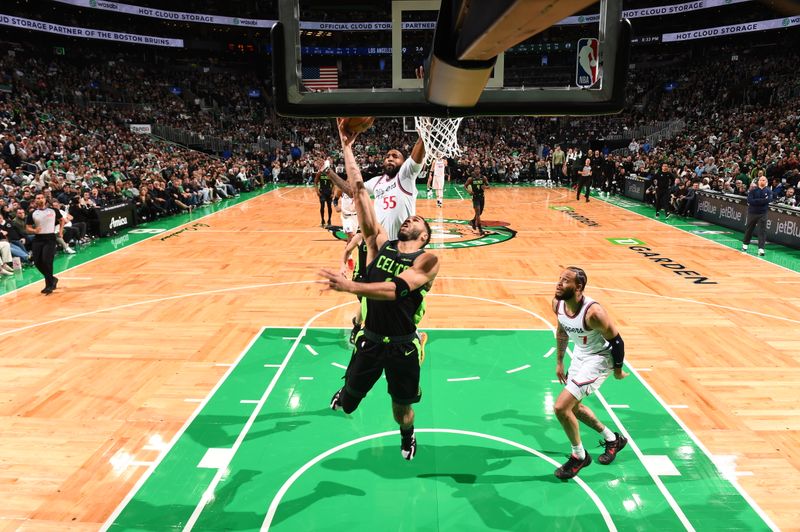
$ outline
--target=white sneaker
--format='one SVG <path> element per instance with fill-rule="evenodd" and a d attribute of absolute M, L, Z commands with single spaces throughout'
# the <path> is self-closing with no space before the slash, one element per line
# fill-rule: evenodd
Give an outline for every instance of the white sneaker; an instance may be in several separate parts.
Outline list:
<path fill-rule="evenodd" d="M 14 270 L 12 266 L 4 263 L 3 265 L 2 263 L 2 269 L 6 271 L 11 272 L 13 275 Z"/>
<path fill-rule="evenodd" d="M 748 248 L 748 246 L 747 244 L 743 244 L 741 250 L 743 252 L 747 252 Z"/>
<path fill-rule="evenodd" d="M 440 208 L 442 207 L 442 202 L 441 200 L 437 200 L 437 207 Z"/>
<path fill-rule="evenodd" d="M 15 275 L 11 272 L 10 272 L 4 268 L 0 268 L 0 275 L 8 276 L 12 276 Z"/>
<path fill-rule="evenodd" d="M 64 248 L 64 251 L 68 254 L 75 254 L 76 252 L 74 249 L 68 246 Z"/>
<path fill-rule="evenodd" d="M 765 250 L 763 248 L 759 248 L 758 253 L 759 256 L 764 256 L 765 254 Z"/>

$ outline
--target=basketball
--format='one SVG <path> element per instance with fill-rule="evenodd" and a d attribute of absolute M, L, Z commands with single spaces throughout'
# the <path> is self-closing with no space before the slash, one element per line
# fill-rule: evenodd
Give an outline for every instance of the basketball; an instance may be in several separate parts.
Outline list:
<path fill-rule="evenodd" d="M 354 133 L 360 133 L 365 131 L 371 127 L 374 121 L 374 117 L 348 117 L 343 119 L 344 129 L 349 132 Z"/>

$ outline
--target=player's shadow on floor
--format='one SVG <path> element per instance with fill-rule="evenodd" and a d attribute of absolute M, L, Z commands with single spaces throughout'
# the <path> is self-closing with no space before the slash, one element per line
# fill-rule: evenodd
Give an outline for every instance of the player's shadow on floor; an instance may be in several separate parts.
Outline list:
<path fill-rule="evenodd" d="M 522 450 L 503 450 L 471 445 L 447 446 L 442 445 L 424 446 L 422 441 L 419 453 L 412 463 L 412 469 L 397 466 L 403 464 L 397 448 L 397 459 L 392 461 L 393 447 L 385 453 L 376 453 L 371 449 L 360 450 L 356 459 L 338 458 L 330 458 L 321 463 L 321 467 L 337 471 L 367 470 L 380 477 L 388 479 L 407 479 L 411 475 L 424 479 L 446 480 L 454 485 L 500 484 L 559 481 L 550 472 L 550 464 Z M 524 462 L 523 474 L 502 474 L 496 473 L 512 465 L 516 459 L 518 465 Z M 530 459 L 536 460 L 545 467 L 537 467 Z"/>
<path fill-rule="evenodd" d="M 346 495 L 362 497 L 366 495 L 366 492 L 358 488 L 330 481 L 320 481 L 315 487 L 312 492 L 297 498 L 281 502 L 273 520 L 271 525 L 276 525 L 301 512 L 306 510 L 314 504 L 324 499 Z"/>
<path fill-rule="evenodd" d="M 518 431 L 527 438 L 522 442 L 546 455 L 554 457 L 558 460 L 568 454 L 569 442 L 564 435 L 562 441 L 549 437 L 548 432 L 554 431 L 560 435 L 564 432 L 556 419 L 551 426 L 542 427 L 543 417 L 534 415 L 522 414 L 516 409 L 507 409 L 485 414 L 480 418 L 482 422 L 520 421 L 524 423 L 502 423 L 502 426 Z"/>
<path fill-rule="evenodd" d="M 192 423 L 186 431 L 186 435 L 196 442 L 208 447 L 222 447 L 229 443 L 233 443 L 248 420 L 249 415 L 206 415 L 200 414 Z M 291 413 L 273 413 L 258 416 L 253 427 L 246 437 L 250 440 L 264 438 L 275 434 L 293 431 L 313 422 L 302 418 L 313 416 L 336 416 L 341 414 L 328 408 L 305 412 L 301 414 Z M 287 421 L 275 421 L 275 424 L 263 429 L 258 428 L 264 423 L 283 419 Z"/>
<path fill-rule="evenodd" d="M 501 486 L 511 484 L 529 488 L 533 483 L 560 484 L 560 480 L 553 476 L 550 464 L 522 450 L 503 450 L 470 445 L 449 446 L 443 445 L 425 446 L 422 441 L 419 453 L 412 463 L 403 463 L 399 455 L 395 458 L 393 444 L 390 452 L 376 453 L 374 449 L 362 449 L 355 459 L 333 458 L 322 461 L 321 467 L 342 473 L 364 470 L 389 481 L 416 478 L 423 482 L 433 481 L 439 485 L 421 490 L 430 493 L 437 493 L 439 497 L 464 498 L 483 522 L 483 528 L 503 530 L 518 529 L 520 523 L 541 523 L 550 519 L 538 511 L 535 504 L 523 504 L 504 495 L 518 488 L 506 488 L 500 493 Z"/>

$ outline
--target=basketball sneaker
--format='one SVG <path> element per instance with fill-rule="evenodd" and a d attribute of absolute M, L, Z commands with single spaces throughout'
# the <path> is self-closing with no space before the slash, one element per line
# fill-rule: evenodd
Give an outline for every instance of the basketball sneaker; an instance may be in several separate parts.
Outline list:
<path fill-rule="evenodd" d="M 426 193 L 427 199 L 431 199 L 433 196 L 433 192 L 431 188 L 428 188 Z"/>
<path fill-rule="evenodd" d="M 761 248 L 759 248 L 758 251 L 758 256 L 765 256 L 765 249 Z"/>
<path fill-rule="evenodd" d="M 401 442 L 401 454 L 403 458 L 408 461 L 413 460 L 416 454 L 417 446 L 416 437 L 412 434 L 408 437 L 402 437 Z"/>
<path fill-rule="evenodd" d="M 592 460 L 587 451 L 584 459 L 580 459 L 571 454 L 569 458 L 564 464 L 555 470 L 555 476 L 560 479 L 565 480 L 572 478 L 577 475 L 581 469 L 591 464 Z"/>
<path fill-rule="evenodd" d="M 442 202 L 441 200 L 437 200 L 437 207 L 440 208 L 442 207 Z"/>
<path fill-rule="evenodd" d="M 340 398 L 342 390 L 340 389 L 334 394 L 331 400 L 330 404 L 330 408 L 333 410 L 342 410 L 341 401 L 340 403 Z"/>
<path fill-rule="evenodd" d="M 419 332 L 420 351 L 419 358 L 419 363 L 421 367 L 425 359 L 425 346 L 428 340 L 428 334 L 424 332 Z"/>
<path fill-rule="evenodd" d="M 600 444 L 605 447 L 605 452 L 598 457 L 598 462 L 603 465 L 608 465 L 614 461 L 616 457 L 616 454 L 626 446 L 628 442 L 627 438 L 616 432 L 614 433 L 617 438 L 613 441 L 609 441 L 601 440 Z"/>

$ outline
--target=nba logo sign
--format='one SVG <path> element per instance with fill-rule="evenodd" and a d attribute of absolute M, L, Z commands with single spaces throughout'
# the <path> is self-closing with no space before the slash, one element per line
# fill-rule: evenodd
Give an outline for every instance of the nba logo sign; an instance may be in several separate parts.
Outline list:
<path fill-rule="evenodd" d="M 576 77 L 576 84 L 580 87 L 591 87 L 598 81 L 599 75 L 599 40 L 596 38 L 583 38 L 578 41 L 577 52 Z"/>

